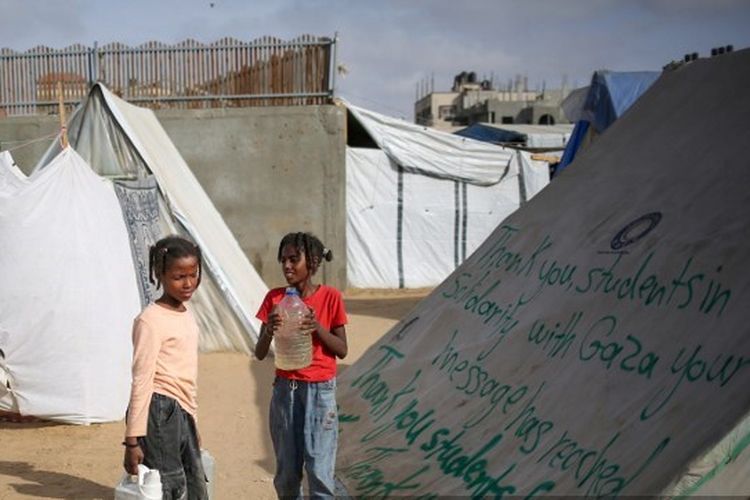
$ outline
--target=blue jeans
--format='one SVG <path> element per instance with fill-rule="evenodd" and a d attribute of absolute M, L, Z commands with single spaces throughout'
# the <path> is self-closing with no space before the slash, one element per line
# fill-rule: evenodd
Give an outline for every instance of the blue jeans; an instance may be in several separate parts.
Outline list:
<path fill-rule="evenodd" d="M 336 378 L 323 382 L 304 382 L 275 377 L 270 410 L 270 430 L 276 458 L 276 473 L 274 479 L 274 485 L 279 498 L 302 498 L 302 487 L 303 465 L 308 478 L 309 496 L 313 498 L 334 498 L 334 472 L 338 435 L 338 420 L 335 396 Z"/>

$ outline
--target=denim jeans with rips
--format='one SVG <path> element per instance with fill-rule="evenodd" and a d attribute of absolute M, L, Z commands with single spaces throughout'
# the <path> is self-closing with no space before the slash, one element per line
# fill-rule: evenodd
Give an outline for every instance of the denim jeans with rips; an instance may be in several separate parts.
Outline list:
<path fill-rule="evenodd" d="M 320 382 L 305 382 L 276 377 L 274 384 L 270 410 L 270 430 L 276 457 L 276 473 L 274 479 L 274 485 L 279 498 L 303 498 L 302 488 L 303 466 L 308 478 L 309 498 L 334 498 L 334 471 L 338 437 L 338 417 L 335 397 L 336 379 Z"/>
<path fill-rule="evenodd" d="M 160 394 L 154 393 L 150 402 L 148 420 L 147 435 L 139 440 L 144 453 L 144 465 L 152 469 L 159 469 L 162 483 L 163 500 L 208 500 L 206 478 L 201 459 L 201 453 L 197 438 L 197 431 L 194 418 L 180 406 L 175 399 Z"/>

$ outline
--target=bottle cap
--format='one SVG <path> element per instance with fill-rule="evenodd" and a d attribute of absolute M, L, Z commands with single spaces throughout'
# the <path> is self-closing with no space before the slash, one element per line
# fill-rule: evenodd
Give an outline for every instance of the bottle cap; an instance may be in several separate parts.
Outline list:
<path fill-rule="evenodd" d="M 287 287 L 285 291 L 285 295 L 299 295 L 299 291 L 294 287 Z"/>

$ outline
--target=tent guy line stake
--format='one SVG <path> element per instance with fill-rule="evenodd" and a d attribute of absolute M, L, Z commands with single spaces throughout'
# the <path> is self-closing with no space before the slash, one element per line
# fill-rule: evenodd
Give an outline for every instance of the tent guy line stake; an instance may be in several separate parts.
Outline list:
<path fill-rule="evenodd" d="M 60 140 L 61 146 L 64 150 L 68 145 L 68 140 L 66 123 L 65 114 L 65 108 L 64 104 L 62 86 L 62 82 L 58 80 L 57 85 L 58 104 L 60 121 Z"/>

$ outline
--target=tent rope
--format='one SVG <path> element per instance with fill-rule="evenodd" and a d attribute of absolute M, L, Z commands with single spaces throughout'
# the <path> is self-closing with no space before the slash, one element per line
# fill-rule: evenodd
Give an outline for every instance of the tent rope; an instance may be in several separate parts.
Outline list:
<path fill-rule="evenodd" d="M 60 132 L 56 130 L 56 132 L 34 139 L 24 142 L 20 144 L 4 150 L 6 151 L 11 152 L 22 148 L 40 141 L 47 140 L 57 137 Z M 19 142 L 21 141 L 1 141 L 7 143 Z"/>

